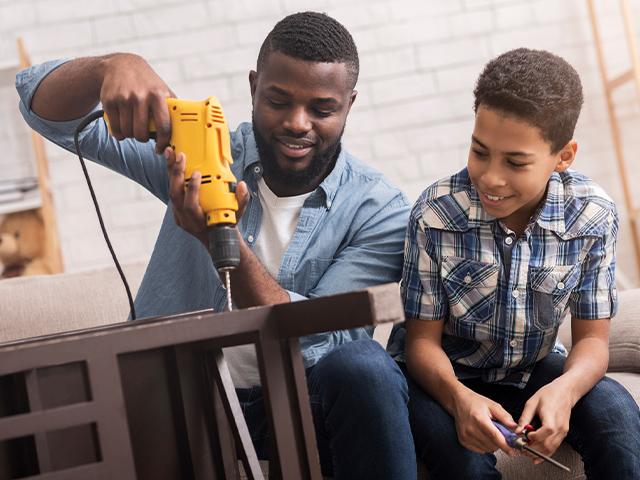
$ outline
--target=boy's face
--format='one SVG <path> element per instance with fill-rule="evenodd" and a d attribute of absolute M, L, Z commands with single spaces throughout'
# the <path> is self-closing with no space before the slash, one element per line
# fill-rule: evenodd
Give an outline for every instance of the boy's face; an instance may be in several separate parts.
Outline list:
<path fill-rule="evenodd" d="M 471 180 L 477 191 L 484 209 L 491 215 L 502 220 L 507 226 L 518 234 L 522 233 L 540 201 L 544 198 L 548 181 L 553 171 L 562 172 L 570 166 L 577 150 L 577 143 L 572 140 L 557 153 L 552 154 L 550 144 L 542 138 L 540 130 L 515 116 L 506 114 L 480 105 L 477 110 L 468 161 L 468 169 Z"/>

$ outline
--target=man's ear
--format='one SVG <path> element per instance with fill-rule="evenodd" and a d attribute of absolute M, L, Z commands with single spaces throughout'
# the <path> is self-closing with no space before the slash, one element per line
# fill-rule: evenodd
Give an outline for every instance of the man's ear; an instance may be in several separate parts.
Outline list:
<path fill-rule="evenodd" d="M 253 103 L 256 89 L 257 85 L 257 80 L 258 74 L 256 71 L 252 70 L 249 73 L 250 92 L 251 92 L 252 103 Z"/>
<path fill-rule="evenodd" d="M 555 169 L 556 172 L 563 172 L 567 170 L 572 164 L 575 159 L 577 153 L 578 145 L 576 141 L 572 139 L 564 146 L 558 154 L 558 162 Z"/>
<path fill-rule="evenodd" d="M 349 103 L 347 112 L 348 114 L 352 106 L 356 99 L 358 91 L 354 89 L 354 91 L 353 89 L 350 96 Z"/>

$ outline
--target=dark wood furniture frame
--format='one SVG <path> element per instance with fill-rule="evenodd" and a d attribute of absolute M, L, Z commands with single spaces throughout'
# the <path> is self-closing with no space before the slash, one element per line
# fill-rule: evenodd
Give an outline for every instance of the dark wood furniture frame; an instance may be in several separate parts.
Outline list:
<path fill-rule="evenodd" d="M 8 343 L 0 346 L 0 479 L 25 478 L 42 480 L 105 479 L 206 479 L 239 478 L 238 455 L 249 478 L 263 478 L 221 348 L 234 345 L 255 344 L 272 438 L 270 476 L 286 479 L 321 479 L 305 375 L 298 338 L 310 334 L 400 321 L 404 318 L 397 286 L 391 284 L 350 293 L 301 302 L 217 314 L 207 311 L 138 321 Z"/>

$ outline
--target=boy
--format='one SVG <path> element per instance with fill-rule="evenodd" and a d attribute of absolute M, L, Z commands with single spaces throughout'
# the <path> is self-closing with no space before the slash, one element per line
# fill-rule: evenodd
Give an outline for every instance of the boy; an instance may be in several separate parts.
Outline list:
<path fill-rule="evenodd" d="M 572 137 L 583 100 L 578 74 L 565 60 L 545 51 L 518 49 L 503 54 L 487 64 L 475 87 L 475 122 L 467 168 L 427 188 L 414 206 L 407 234 L 402 290 L 407 322 L 393 331 L 389 349 L 402 366 L 410 387 L 410 418 L 417 453 L 426 464 L 430 478 L 500 478 L 493 452 L 500 449 L 511 455 L 515 454 L 492 423 L 492 419 L 519 433 L 536 418 L 541 427 L 529 435 L 532 447 L 551 456 L 565 438 L 582 457 L 588 478 L 640 479 L 640 417 L 637 405 L 623 387 L 607 377 L 609 320 L 616 312 L 615 247 L 618 219 L 614 204 L 599 186 L 585 176 L 569 170 L 578 149 Z M 569 357 L 556 340 L 559 325 L 570 315 L 573 345 Z"/>

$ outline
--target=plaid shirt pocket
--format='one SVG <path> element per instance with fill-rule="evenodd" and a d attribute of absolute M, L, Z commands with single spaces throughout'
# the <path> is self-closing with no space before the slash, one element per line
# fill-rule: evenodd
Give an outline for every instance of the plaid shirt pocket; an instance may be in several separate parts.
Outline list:
<path fill-rule="evenodd" d="M 569 298 L 572 291 L 577 285 L 580 277 L 580 264 L 574 265 L 546 267 L 530 267 L 529 276 L 532 293 L 530 300 L 532 302 L 531 309 L 534 326 L 538 329 L 545 330 L 556 328 L 565 314 Z"/>
<path fill-rule="evenodd" d="M 443 257 L 441 265 L 441 276 L 448 299 L 450 312 L 450 320 L 454 323 L 453 327 L 457 334 L 469 338 L 473 338 L 476 324 L 489 322 L 494 316 L 496 305 L 496 295 L 499 272 L 499 265 L 494 263 L 485 263 L 458 257 Z"/>

